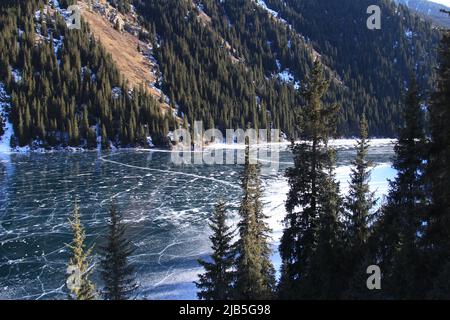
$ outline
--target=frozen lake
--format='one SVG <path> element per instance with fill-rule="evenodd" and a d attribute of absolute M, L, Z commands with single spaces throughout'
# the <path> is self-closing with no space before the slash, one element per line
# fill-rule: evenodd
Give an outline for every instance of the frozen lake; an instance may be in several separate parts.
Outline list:
<path fill-rule="evenodd" d="M 79 200 L 82 219 L 87 231 L 89 243 L 100 242 L 104 233 L 107 214 L 111 199 L 115 199 L 128 224 L 129 237 L 136 247 L 132 260 L 136 267 L 137 279 L 140 284 L 139 297 L 153 299 L 196 299 L 196 289 L 193 283 L 201 270 L 197 263 L 197 258 L 204 258 L 210 253 L 207 221 L 217 200 L 221 197 L 227 201 L 234 220 L 241 193 L 238 183 L 242 165 L 195 165 L 175 166 L 170 161 L 170 153 L 162 151 L 150 151 L 122 150 L 108 153 L 86 152 L 73 153 L 61 152 L 42 154 L 0 154 L 0 299 L 41 299 L 66 298 L 65 275 L 69 254 L 65 244 L 70 242 L 72 237 L 68 223 L 75 199 Z M 275 250 L 281 235 L 287 184 L 282 174 L 292 161 L 291 154 L 285 147 L 280 154 L 280 167 L 278 173 L 263 176 L 265 209 L 273 229 L 273 242 Z M 395 177 L 395 172 L 390 166 L 393 150 L 392 145 L 386 141 L 374 141 L 368 156 L 377 164 L 372 173 L 371 187 L 381 199 L 388 187 L 387 179 Z M 350 169 L 349 163 L 355 154 L 350 141 L 336 142 L 338 157 L 337 177 L 341 182 L 341 189 L 345 193 Z M 276 250 L 273 255 L 274 264 L 279 267 L 279 258 Z"/>

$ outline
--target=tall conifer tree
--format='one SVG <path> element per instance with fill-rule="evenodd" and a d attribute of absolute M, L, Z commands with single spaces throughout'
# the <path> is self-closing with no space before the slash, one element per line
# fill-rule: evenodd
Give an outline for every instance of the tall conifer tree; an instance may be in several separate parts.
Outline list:
<path fill-rule="evenodd" d="M 109 211 L 108 233 L 106 239 L 106 245 L 101 248 L 102 252 L 101 267 L 101 275 L 105 284 L 103 294 L 106 299 L 111 300 L 125 300 L 129 298 L 137 288 L 134 276 L 134 269 L 129 260 L 130 256 L 134 250 L 131 243 L 128 239 L 126 233 L 126 227 L 122 220 L 122 217 L 118 211 L 116 206 L 113 202 Z"/>
<path fill-rule="evenodd" d="M 450 274 L 450 257 L 448 253 L 450 252 L 450 190 L 449 186 L 450 176 L 450 85 L 450 30 L 447 30 L 444 34 L 441 41 L 439 50 L 438 77 L 434 92 L 432 95 L 429 107 L 431 138 L 429 157 L 426 172 L 427 179 L 430 187 L 432 204 L 429 216 L 426 222 L 427 225 L 424 237 L 426 242 L 427 247 L 431 252 L 429 270 L 430 274 L 440 273 L 435 282 L 435 289 L 433 295 L 437 297 L 450 297 L 450 293 L 442 290 L 442 288 L 450 287 L 450 281 L 447 277 L 446 284 L 440 283 L 440 279 L 444 279 L 446 274 Z"/>
<path fill-rule="evenodd" d="M 269 299 L 273 298 L 275 287 L 275 271 L 270 259 L 271 251 L 269 241 L 269 237 L 270 229 L 265 221 L 266 217 L 263 212 L 263 207 L 261 201 L 262 192 L 258 164 L 251 164 L 249 157 L 249 146 L 246 147 L 245 165 L 241 180 L 241 183 L 244 195 L 241 201 L 239 212 L 241 219 L 239 223 L 239 234 L 240 238 L 236 245 L 236 277 L 234 291 L 234 298 L 248 300 Z"/>
<path fill-rule="evenodd" d="M 344 253 L 343 238 L 343 227 L 342 222 L 343 200 L 340 194 L 340 187 L 335 178 L 335 151 L 331 149 L 327 151 L 329 159 L 324 165 L 325 174 L 322 181 L 319 182 L 318 203 L 318 213 L 317 246 L 311 260 L 311 271 L 303 281 L 302 290 L 302 296 L 307 298 L 322 299 L 339 299 L 342 291 L 345 287 L 345 265 L 343 261 Z"/>
<path fill-rule="evenodd" d="M 424 127 L 424 117 L 421 105 L 421 99 L 417 82 L 413 79 L 408 91 L 403 112 L 405 126 L 400 129 L 398 142 L 395 147 L 395 156 L 392 167 L 398 172 L 395 180 L 390 182 L 390 188 L 386 203 L 381 209 L 381 215 L 375 229 L 375 242 L 378 248 L 378 255 L 382 261 L 381 267 L 383 271 L 386 295 L 395 298 L 423 298 L 425 293 L 423 281 L 426 277 L 420 276 L 426 272 L 423 265 L 424 257 L 421 252 L 421 243 L 418 235 L 423 233 L 422 224 L 427 208 L 427 198 L 423 174 L 425 169 L 426 143 Z"/>
<path fill-rule="evenodd" d="M 447 187 L 450 180 L 450 143 L 450 70 L 450 31 L 447 31 L 442 37 L 439 54 L 438 78 L 435 91 L 432 95 L 429 107 L 431 134 L 430 157 L 427 171 L 431 188 L 433 205 L 429 228 L 428 228 L 430 240 L 436 239 L 442 240 L 441 244 L 447 246 L 450 244 L 450 205 L 450 188 Z"/>
<path fill-rule="evenodd" d="M 325 169 L 330 166 L 330 155 L 328 145 L 328 139 L 336 131 L 336 120 L 338 109 L 337 104 L 329 105 L 323 104 L 322 99 L 328 90 L 329 82 L 324 77 L 323 67 L 320 62 L 316 60 L 312 73 L 305 85 L 304 95 L 306 104 L 302 109 L 303 120 L 299 126 L 301 130 L 298 136 L 306 142 L 291 145 L 294 158 L 294 167 L 287 170 L 286 174 L 290 188 L 286 204 L 287 215 L 285 219 L 285 229 L 281 240 L 280 251 L 282 262 L 282 271 L 279 289 L 281 298 L 298 298 L 310 295 L 314 291 L 308 289 L 305 279 L 313 278 L 312 274 L 320 270 L 314 270 L 312 262 L 317 248 L 319 232 L 323 220 L 319 219 L 320 211 L 325 209 L 327 203 L 322 203 L 323 198 L 320 198 L 321 184 L 331 182 L 329 173 Z"/>
<path fill-rule="evenodd" d="M 353 267 L 359 267 L 361 260 L 365 254 L 367 242 L 370 235 L 369 225 L 373 217 L 371 210 L 376 202 L 373 191 L 371 193 L 369 184 L 371 173 L 370 168 L 373 164 L 367 159 L 367 155 L 369 147 L 368 132 L 368 123 L 364 114 L 360 121 L 360 137 L 357 141 L 356 146 L 356 157 L 352 163 L 353 167 L 351 170 L 349 192 L 346 198 L 345 205 L 347 213 L 347 235 L 349 239 L 350 257 L 353 261 Z"/>
<path fill-rule="evenodd" d="M 199 299 L 212 300 L 227 300 L 232 298 L 233 278 L 233 273 L 234 257 L 232 239 L 233 241 L 233 232 L 227 224 L 227 213 L 224 201 L 219 201 L 215 208 L 214 214 L 210 222 L 210 227 L 214 233 L 210 237 L 212 245 L 213 253 L 211 257 L 213 261 L 209 262 L 201 260 L 199 262 L 205 270 L 204 274 L 199 275 L 199 282 L 195 284 L 200 291 L 197 294 Z"/>
<path fill-rule="evenodd" d="M 374 264 L 371 262 L 372 258 L 369 246 L 369 241 L 372 234 L 371 226 L 375 218 L 375 213 L 371 211 L 376 203 L 374 192 L 370 192 L 370 181 L 372 162 L 367 159 L 369 145 L 368 134 L 369 130 L 367 121 L 364 113 L 360 119 L 359 127 L 360 135 L 355 146 L 356 152 L 356 156 L 352 163 L 353 166 L 351 170 L 349 192 L 345 200 L 345 235 L 344 242 L 346 246 L 345 255 L 347 257 L 345 261 L 345 276 L 347 280 L 347 288 L 343 293 L 343 297 L 355 299 L 366 298 L 371 298 L 373 293 L 368 290 L 366 284 L 367 276 L 366 271 L 368 266 Z"/>

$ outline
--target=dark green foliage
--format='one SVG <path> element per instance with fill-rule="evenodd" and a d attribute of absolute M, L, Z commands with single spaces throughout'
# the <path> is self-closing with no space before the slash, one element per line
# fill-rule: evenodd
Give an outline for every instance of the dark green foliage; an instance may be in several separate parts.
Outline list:
<path fill-rule="evenodd" d="M 207 128 L 214 126 L 222 130 L 229 128 L 245 128 L 246 122 L 253 122 L 257 128 L 269 127 L 270 123 L 279 129 L 281 122 L 286 123 L 290 121 L 289 112 L 291 102 L 295 101 L 296 95 L 293 89 L 286 85 L 282 85 L 273 80 L 265 80 L 263 71 L 255 68 L 250 69 L 244 64 L 232 60 L 241 58 L 240 53 L 227 48 L 222 36 L 212 28 L 206 27 L 197 19 L 197 11 L 191 7 L 190 1 L 161 0 L 148 2 L 137 1 L 137 10 L 142 14 L 148 29 L 154 29 L 161 46 L 157 51 L 157 59 L 160 65 L 164 76 L 163 89 L 170 98 L 171 103 L 177 103 L 180 107 L 179 111 L 187 115 L 189 124 L 197 120 L 202 120 Z M 255 51 L 248 54 L 248 61 L 254 61 L 252 55 L 260 54 Z M 265 27 L 273 28 L 266 17 Z M 262 99 L 257 102 L 257 95 Z M 231 43 L 232 47 L 239 43 Z M 270 64 L 274 65 L 274 59 Z"/>
<path fill-rule="evenodd" d="M 2 36 L 0 40 L 0 66 L 9 66 L 2 70 L 0 81 L 4 83 L 12 99 L 12 107 L 9 116 L 14 128 L 13 146 L 37 145 L 41 147 L 73 146 L 96 147 L 96 137 L 101 135 L 104 148 L 109 148 L 110 142 L 117 146 L 127 146 L 146 145 L 146 136 L 152 136 L 156 139 L 164 135 L 163 128 L 164 118 L 157 103 L 142 88 L 136 88 L 131 92 L 115 67 L 111 57 L 91 35 L 87 25 L 83 23 L 81 30 L 68 30 L 61 15 L 42 14 L 40 19 L 34 19 L 34 13 L 48 1 L 27 1 L 8 8 L 0 8 L 0 29 Z M 14 80 L 13 71 L 20 74 L 21 79 Z M 121 93 L 114 96 L 113 90 Z"/>
<path fill-rule="evenodd" d="M 304 143 L 293 144 L 294 166 L 285 172 L 290 188 L 286 203 L 285 229 L 280 246 L 282 265 L 279 289 L 280 298 L 394 298 L 449 298 L 450 240 L 450 32 L 445 33 L 441 42 L 436 82 L 433 89 L 434 50 L 440 33 L 424 21 L 388 0 L 265 0 L 290 26 L 275 18 L 249 0 L 202 0 L 203 9 L 195 8 L 196 1 L 162 0 L 145 1 L 135 0 L 136 7 L 149 34 L 140 33 L 140 39 L 154 41 L 157 59 L 163 74 L 163 89 L 184 116 L 184 126 L 202 119 L 207 128 L 243 128 L 249 121 L 256 128 L 280 128 L 292 138 L 301 138 Z M 97 43 L 84 22 L 81 30 L 68 30 L 62 17 L 42 14 L 38 20 L 33 14 L 49 1 L 3 1 L 0 10 L 0 81 L 10 96 L 12 108 L 7 112 L 14 128 L 13 146 L 37 145 L 44 147 L 74 146 L 109 148 L 111 144 L 118 146 L 142 146 L 151 135 L 155 144 L 166 145 L 168 132 L 178 126 L 172 115 L 165 116 L 143 87 L 131 89 L 118 72 L 110 55 Z M 262 193 L 258 165 L 250 164 L 248 152 L 242 180 L 243 196 L 240 208 L 239 239 L 235 247 L 231 245 L 232 233 L 227 225 L 224 205 L 219 203 L 211 223 L 213 248 L 212 263 L 200 261 L 206 271 L 197 284 L 202 299 L 269 299 L 275 296 L 275 272 L 270 260 L 269 230 L 262 208 Z M 411 82 L 403 112 L 404 125 L 400 130 L 393 167 L 399 172 L 375 221 L 370 220 L 374 199 L 368 185 L 371 163 L 366 159 L 370 126 L 372 136 L 393 136 L 402 120 L 400 96 L 412 66 L 418 83 Z M 127 299 L 135 288 L 129 257 L 132 252 L 120 215 L 112 207 L 108 243 L 103 249 L 102 271 L 106 299 Z M 328 145 L 329 137 L 356 134 L 360 131 L 349 194 L 344 202 L 334 175 L 335 153 Z M 97 293 L 91 281 L 90 250 L 85 250 L 85 236 L 78 213 L 75 209 L 72 225 L 74 233 L 71 266 L 80 271 L 79 285 L 72 287 L 73 299 L 93 299 Z M 382 31 L 367 31 L 365 9 L 372 4 L 381 5 L 383 14 Z M 382 291 L 368 292 L 366 268 L 372 264 L 380 265 L 383 274 Z M 426 92 L 434 90 L 429 104 L 430 142 L 426 138 L 423 117 L 418 85 Z M 300 89 L 276 79 L 276 74 L 286 69 L 299 81 Z M 114 0 L 112 4 L 122 12 L 128 12 L 130 1 Z M 197 18 L 202 10 L 212 19 L 207 21 Z M 61 0 L 61 6 L 69 6 L 74 0 Z M 1 118 L 0 135 L 6 120 Z M 343 105 L 341 111 L 332 101 Z"/>
<path fill-rule="evenodd" d="M 292 116 L 294 106 L 305 103 L 292 83 L 285 83 L 275 78 L 280 71 L 288 70 L 302 86 L 313 64 L 313 49 L 317 50 L 329 76 L 333 79 L 324 99 L 328 101 L 340 101 L 344 107 L 338 117 L 338 136 L 357 134 L 358 119 L 364 105 L 373 136 L 392 136 L 399 121 L 398 94 L 403 88 L 407 67 L 414 65 L 421 76 L 418 82 L 428 89 L 435 58 L 425 52 L 436 45 L 438 32 L 431 30 L 430 25 L 383 0 L 378 1 L 386 15 L 382 32 L 371 32 L 365 28 L 365 11 L 368 1 L 291 1 L 269 0 L 267 4 L 278 11 L 292 28 L 272 17 L 250 0 L 202 1 L 204 11 L 212 21 L 204 23 L 198 19 L 199 10 L 189 1 L 134 1 L 140 15 L 139 19 L 151 33 L 139 36 L 160 44 L 155 53 L 163 75 L 163 88 L 173 106 L 178 105 L 180 114 L 184 114 L 189 124 L 202 119 L 206 126 L 221 129 L 243 127 L 250 121 L 257 128 L 271 127 L 281 129 L 291 137 L 296 138 L 298 124 Z M 167 125 L 157 103 L 142 90 L 137 89 L 130 95 L 111 58 L 90 35 L 86 25 L 79 31 L 68 31 L 61 17 L 55 19 L 45 16 L 34 22 L 34 13 L 48 1 L 34 0 L 2 7 L 0 70 L 0 81 L 4 82 L 15 106 L 9 116 L 15 131 L 14 146 L 23 146 L 35 143 L 43 147 L 78 146 L 93 148 L 98 136 L 102 138 L 102 147 L 146 145 L 146 136 L 151 136 L 156 144 L 167 145 L 166 132 L 178 126 L 171 118 Z M 111 4 L 128 13 L 130 1 L 114 0 Z M 22 82 L 13 81 L 12 70 L 21 72 Z M 111 92 L 113 88 L 122 92 L 119 98 L 114 98 Z M 405 37 L 405 30 L 415 30 L 412 39 Z M 60 1 L 64 8 L 75 1 Z M 43 40 L 36 46 L 36 36 Z M 62 42 L 58 49 L 53 47 Z"/>
<path fill-rule="evenodd" d="M 250 164 L 248 146 L 246 150 L 245 166 L 241 181 L 243 192 L 243 196 L 240 207 L 239 212 L 241 219 L 238 226 L 240 237 L 236 245 L 236 260 L 235 269 L 236 277 L 233 298 L 241 300 L 253 300 L 270 299 L 274 297 L 275 283 L 275 271 L 270 259 L 271 255 L 271 250 L 269 244 L 270 230 L 264 219 L 268 218 L 264 215 L 261 201 L 262 193 L 258 164 Z"/>
<path fill-rule="evenodd" d="M 328 146 L 328 138 L 334 134 L 338 109 L 337 105 L 324 104 L 322 99 L 329 87 L 329 83 L 324 77 L 322 64 L 316 61 L 313 71 L 305 87 L 304 96 L 306 104 L 303 108 L 301 139 L 310 141 L 291 145 L 294 156 L 294 167 L 287 169 L 286 174 L 290 188 L 286 204 L 287 215 L 285 219 L 285 227 L 280 246 L 280 253 L 282 260 L 282 272 L 279 288 L 280 298 L 337 298 L 339 284 L 335 281 L 340 267 L 338 259 L 340 255 L 340 246 L 339 241 L 342 236 L 342 228 L 339 222 L 342 207 L 339 192 L 339 185 L 334 181 L 333 169 L 335 161 L 333 152 Z"/>
<path fill-rule="evenodd" d="M 214 233 L 210 236 L 213 252 L 212 257 L 212 262 L 199 260 L 200 265 L 205 269 L 205 273 L 199 276 L 199 282 L 195 284 L 200 291 L 197 294 L 199 299 L 210 300 L 228 300 L 232 298 L 233 278 L 234 255 L 232 242 L 234 233 L 227 224 L 227 213 L 224 201 L 219 201 L 215 208 L 214 214 L 210 222 L 210 227 Z"/>
<path fill-rule="evenodd" d="M 345 268 L 342 257 L 345 253 L 343 240 L 342 209 L 342 199 L 340 195 L 339 183 L 335 179 L 334 171 L 335 159 L 333 150 L 329 150 L 329 163 L 326 163 L 324 167 L 326 173 L 319 185 L 318 198 L 318 216 L 317 245 L 313 256 L 311 260 L 311 270 L 304 280 L 301 295 L 307 298 L 322 299 L 338 299 L 346 285 L 343 275 Z"/>
<path fill-rule="evenodd" d="M 347 88 L 335 88 L 333 82 L 328 98 L 332 101 L 342 101 L 343 108 L 339 117 L 338 130 L 340 135 L 358 135 L 359 115 L 365 112 L 372 136 L 395 136 L 401 121 L 399 107 L 401 103 L 399 93 L 403 91 L 408 80 L 411 66 L 415 67 L 420 86 L 426 91 L 432 88 L 433 80 L 433 67 L 436 62 L 434 51 L 439 41 L 439 34 L 430 24 L 404 7 L 398 7 L 392 0 L 343 0 L 339 1 L 331 0 L 302 1 L 294 0 L 266 0 L 266 4 L 292 25 L 294 29 L 310 40 L 309 42 L 321 55 L 322 62 L 336 72 L 338 77 Z M 380 31 L 367 29 L 366 24 L 367 15 L 366 10 L 371 5 L 379 5 L 382 13 L 382 27 Z M 412 36 L 406 36 L 408 30 Z"/>
<path fill-rule="evenodd" d="M 367 281 L 370 275 L 367 272 L 367 268 L 372 265 L 378 265 L 378 261 L 374 259 L 372 255 L 370 250 L 368 250 L 365 255 L 363 259 L 357 263 L 347 255 L 345 260 L 354 263 L 353 269 L 351 273 L 343 273 L 347 276 L 346 281 L 347 289 L 342 292 L 341 299 L 360 300 L 377 300 L 389 298 L 386 294 L 385 290 L 385 279 L 382 275 L 381 282 L 381 290 L 375 289 L 370 291 L 367 286 Z M 381 268 L 381 273 L 383 270 Z"/>
<path fill-rule="evenodd" d="M 370 179 L 370 168 L 373 164 L 367 158 L 369 145 L 368 134 L 368 125 L 364 114 L 360 121 L 360 136 L 355 147 L 357 152 L 355 160 L 352 163 L 353 166 L 350 177 L 350 181 L 349 192 L 345 202 L 345 206 L 347 211 L 347 219 L 346 234 L 349 239 L 350 252 L 349 255 L 355 260 L 356 264 L 360 263 L 367 248 L 367 241 L 370 235 L 369 225 L 372 221 L 371 210 L 376 202 L 374 197 L 374 193 L 370 191 L 369 183 Z"/>
<path fill-rule="evenodd" d="M 426 226 L 423 237 L 430 256 L 430 262 L 429 269 L 432 274 L 445 274 L 449 272 L 444 270 L 446 267 L 448 271 L 450 246 L 450 189 L 448 186 L 450 179 L 450 104 L 450 31 L 447 31 L 442 38 L 439 53 L 438 77 L 436 85 L 429 104 L 429 111 L 431 135 L 431 139 L 429 157 L 426 172 L 426 177 L 430 191 L 431 204 L 430 213 L 426 220 Z"/>
<path fill-rule="evenodd" d="M 435 92 L 433 93 L 429 108 L 432 141 L 431 143 L 430 156 L 428 170 L 429 180 L 431 184 L 431 190 L 433 198 L 433 208 L 432 221 L 430 221 L 430 232 L 435 233 L 438 237 L 441 232 L 448 235 L 450 230 L 447 221 L 450 217 L 450 190 L 447 186 L 450 176 L 450 168 L 449 164 L 450 156 L 450 128 L 449 124 L 450 116 L 450 78 L 449 74 L 450 66 L 450 31 L 443 36 L 440 49 L 440 58 L 438 70 L 438 79 Z"/>
<path fill-rule="evenodd" d="M 109 0 L 109 2 L 113 7 L 117 8 L 120 12 L 124 13 L 128 13 L 130 10 L 130 0 Z"/>
<path fill-rule="evenodd" d="M 435 299 L 444 300 L 450 300 L 450 264 L 448 263 L 440 267 L 440 271 L 434 281 L 432 289 L 428 292 L 427 298 L 437 300 Z"/>
<path fill-rule="evenodd" d="M 390 183 L 390 190 L 385 204 L 381 210 L 381 215 L 376 225 L 374 238 L 377 242 L 378 255 L 382 261 L 381 267 L 384 272 L 386 295 L 399 298 L 423 298 L 426 293 L 424 289 L 424 279 L 423 274 L 427 272 L 422 262 L 424 261 L 423 248 L 419 236 L 423 234 L 423 223 L 427 209 L 427 198 L 423 174 L 425 169 L 426 145 L 424 126 L 424 117 L 421 105 L 421 99 L 417 83 L 412 80 L 404 106 L 403 116 L 406 124 L 401 128 L 398 141 L 395 147 L 396 155 L 394 159 L 393 166 L 398 172 L 396 179 Z"/>
<path fill-rule="evenodd" d="M 395 148 L 396 154 L 393 166 L 398 172 L 396 179 L 392 182 L 386 204 L 381 208 L 381 215 L 376 224 L 373 240 L 373 258 L 378 260 L 383 271 L 384 285 L 383 297 L 398 299 L 419 299 L 423 298 L 444 299 L 449 298 L 449 285 L 448 281 L 449 267 L 450 231 L 449 227 L 450 207 L 450 195 L 448 185 L 450 178 L 450 172 L 448 164 L 450 160 L 450 134 L 448 125 L 450 118 L 450 81 L 449 77 L 450 63 L 450 32 L 446 31 L 442 38 L 439 53 L 438 79 L 429 103 L 428 114 L 431 134 L 429 142 L 425 135 L 422 99 L 416 81 L 412 81 L 405 104 L 404 113 L 405 125 L 400 131 L 399 140 Z"/>
<path fill-rule="evenodd" d="M 369 168 L 373 165 L 367 158 L 369 144 L 368 135 L 369 137 L 368 124 L 365 115 L 363 114 L 360 121 L 360 134 L 355 147 L 357 152 L 355 159 L 352 163 L 353 167 L 351 172 L 350 179 L 349 191 L 344 204 L 346 211 L 345 228 L 346 260 L 345 258 L 346 274 L 349 288 L 345 291 L 344 296 L 350 298 L 366 298 L 371 297 L 363 279 L 367 278 L 366 269 L 368 266 L 376 263 L 369 263 L 370 259 L 370 249 L 368 244 L 372 231 L 370 227 L 374 220 L 374 214 L 370 211 L 376 203 L 373 192 L 371 192 L 369 184 L 371 172 Z"/>
<path fill-rule="evenodd" d="M 106 244 L 101 249 L 101 274 L 104 284 L 103 294 L 106 300 L 124 300 L 129 299 L 137 287 L 134 276 L 134 269 L 130 262 L 130 257 L 134 250 L 131 243 L 127 238 L 126 227 L 120 214 L 117 210 L 116 204 L 112 204 L 109 213 L 108 232 L 106 238 Z"/>
<path fill-rule="evenodd" d="M 338 136 L 358 135 L 359 115 L 365 111 L 373 136 L 394 136 L 400 121 L 398 105 L 400 100 L 397 92 L 403 91 L 409 65 L 416 65 L 421 76 L 420 81 L 424 88 L 429 88 L 435 58 L 431 51 L 437 45 L 438 33 L 427 23 L 384 0 L 374 1 L 383 8 L 383 32 L 372 32 L 366 28 L 366 8 L 373 3 L 368 0 L 355 2 L 351 0 L 287 1 L 274 0 L 266 1 L 270 8 L 276 9 L 292 28 L 273 18 L 251 0 L 201 1 L 203 11 L 211 18 L 211 22 L 200 22 L 198 16 L 200 11 L 191 5 L 190 1 L 158 0 L 154 1 L 136 1 L 137 9 L 142 15 L 148 30 L 153 29 L 160 42 L 157 58 L 164 75 L 163 86 L 173 102 L 180 106 L 180 111 L 187 115 L 191 124 L 195 120 L 201 120 L 210 127 L 211 118 L 218 129 L 244 127 L 247 122 L 253 122 L 257 128 L 269 126 L 280 129 L 295 139 L 297 124 L 292 116 L 294 106 L 302 103 L 302 98 L 291 83 L 283 83 L 275 78 L 280 71 L 288 70 L 302 86 L 313 64 L 312 48 L 317 50 L 328 74 L 332 79 L 329 90 L 324 97 L 325 101 L 341 101 L 343 108 L 338 116 Z M 405 30 L 414 30 L 414 38 L 408 39 L 405 35 Z"/>

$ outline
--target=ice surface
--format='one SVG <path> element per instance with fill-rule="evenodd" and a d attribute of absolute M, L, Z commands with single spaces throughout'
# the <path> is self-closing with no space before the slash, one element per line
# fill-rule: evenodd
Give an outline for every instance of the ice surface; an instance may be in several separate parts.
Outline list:
<path fill-rule="evenodd" d="M 11 154 L 6 158 L 0 157 L 0 298 L 46 299 L 53 298 L 65 298 L 65 271 L 69 255 L 65 243 L 70 242 L 71 236 L 68 220 L 75 198 L 79 201 L 83 223 L 86 227 L 88 243 L 96 242 L 101 245 L 106 223 L 108 207 L 112 199 L 116 201 L 128 225 L 128 236 L 136 248 L 131 260 L 136 267 L 137 279 L 140 284 L 137 298 L 162 299 L 196 299 L 196 289 L 193 283 L 202 270 L 197 263 L 197 258 L 206 258 L 210 254 L 209 233 L 207 221 L 217 200 L 223 197 L 227 202 L 233 223 L 238 222 L 237 213 L 241 192 L 238 186 L 242 166 L 234 165 L 182 165 L 178 166 L 170 163 L 171 152 L 166 150 L 120 150 L 106 153 L 93 152 L 73 153 L 57 152 L 46 154 Z M 281 221 L 285 214 L 284 203 L 288 186 L 283 171 L 292 164 L 292 155 L 286 149 L 280 153 L 280 169 L 278 174 L 262 175 L 265 210 L 273 231 L 273 263 L 279 267 L 280 259 L 276 250 L 282 230 Z M 369 155 L 378 166 L 373 170 L 372 187 L 381 196 L 387 189 L 387 178 L 392 178 L 395 173 L 390 167 L 389 162 L 392 155 L 392 144 L 374 140 Z M 353 140 L 332 142 L 338 150 L 338 165 L 337 174 L 344 192 L 350 169 L 349 165 L 354 156 Z M 94 280 L 98 282 L 98 269 L 94 274 Z"/>

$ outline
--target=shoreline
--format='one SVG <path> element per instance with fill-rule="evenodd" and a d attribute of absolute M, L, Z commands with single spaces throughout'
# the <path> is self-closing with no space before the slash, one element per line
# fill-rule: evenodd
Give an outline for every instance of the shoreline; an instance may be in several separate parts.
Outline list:
<path fill-rule="evenodd" d="M 92 149 L 88 149 L 81 147 L 60 147 L 48 149 L 42 148 L 31 148 L 27 145 L 26 147 L 12 148 L 8 151 L 0 150 L 0 155 L 19 154 L 47 154 L 64 152 L 71 153 L 94 152 L 105 152 L 126 151 L 169 152 L 181 152 L 168 148 L 163 148 L 157 147 L 153 148 L 133 147 L 114 147 L 107 150 Z M 201 151 L 206 152 L 217 149 L 244 149 L 246 144 L 236 143 L 214 143 L 205 146 Z M 338 148 L 347 147 L 353 147 L 358 139 L 356 138 L 342 138 L 337 139 L 329 139 L 329 146 Z M 374 138 L 370 140 L 370 147 L 392 145 L 398 140 L 394 138 Z M 283 141 L 279 142 L 269 142 L 261 143 L 251 146 L 251 148 L 255 148 L 269 146 L 287 146 L 291 145 L 291 141 Z M 305 141 L 295 141 L 295 143 L 300 143 Z M 194 152 L 198 152 L 200 151 L 192 150 Z"/>

